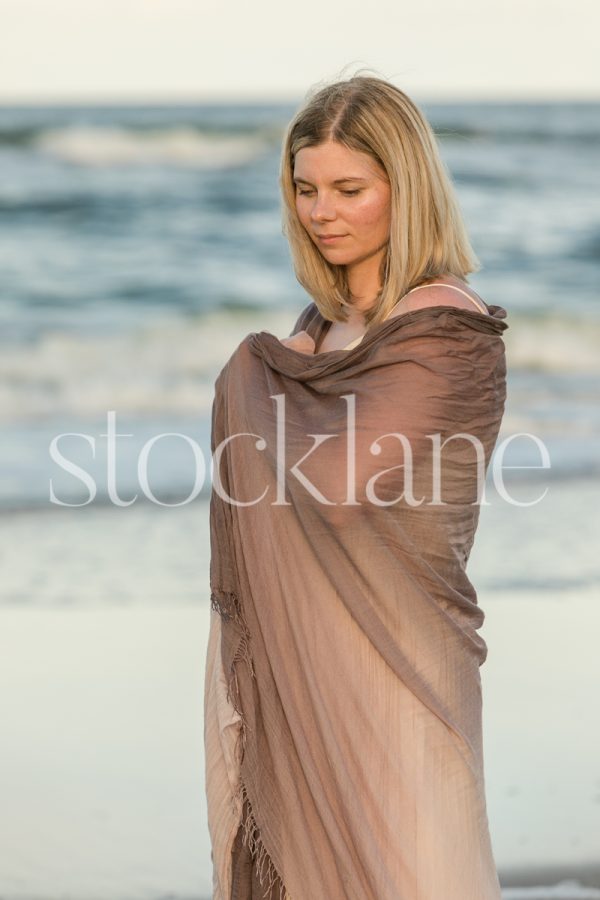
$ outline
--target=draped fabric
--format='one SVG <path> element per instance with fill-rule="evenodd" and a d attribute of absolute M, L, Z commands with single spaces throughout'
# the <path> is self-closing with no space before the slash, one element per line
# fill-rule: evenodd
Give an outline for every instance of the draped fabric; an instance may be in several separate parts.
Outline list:
<path fill-rule="evenodd" d="M 490 838 L 485 795 L 480 668 L 488 652 L 479 630 L 485 618 L 466 570 L 485 493 L 485 475 L 501 423 L 506 395 L 505 308 L 489 305 L 489 315 L 457 307 L 435 306 L 406 312 L 374 326 L 354 349 L 305 354 L 288 347 L 266 330 L 246 336 L 216 378 L 212 417 L 213 488 L 210 505 L 210 626 L 205 685 L 206 788 L 213 869 L 213 900 L 254 900 L 259 896 L 288 900 L 499 900 L 501 895 Z M 312 302 L 302 312 L 292 333 L 305 329 L 317 342 L 327 323 Z"/>

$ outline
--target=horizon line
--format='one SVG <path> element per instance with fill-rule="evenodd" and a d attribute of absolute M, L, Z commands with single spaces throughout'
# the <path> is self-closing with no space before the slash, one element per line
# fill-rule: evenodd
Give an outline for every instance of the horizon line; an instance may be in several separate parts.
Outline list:
<path fill-rule="evenodd" d="M 23 106 L 72 106 L 91 105 L 95 106 L 196 105 L 227 104 L 248 105 L 271 104 L 298 104 L 304 102 L 308 93 L 283 92 L 277 93 L 260 92 L 246 93 L 233 91 L 205 93 L 195 92 L 163 93 L 157 92 L 130 94 L 93 93 L 78 95 L 53 94 L 49 95 L 0 95 L 0 108 Z M 600 103 L 600 92 L 565 92 L 561 93 L 512 91 L 467 92 L 458 89 L 454 92 L 411 91 L 411 97 L 417 102 L 442 103 L 518 103 L 525 104 L 540 103 Z"/>

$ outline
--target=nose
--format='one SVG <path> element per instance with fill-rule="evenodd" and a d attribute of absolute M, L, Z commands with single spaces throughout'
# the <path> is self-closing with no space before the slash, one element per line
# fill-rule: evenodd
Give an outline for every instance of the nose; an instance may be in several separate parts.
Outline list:
<path fill-rule="evenodd" d="M 320 197 L 317 197 L 313 203 L 311 210 L 311 218 L 316 222 L 320 222 L 326 220 L 332 220 L 336 218 L 335 207 L 333 200 L 325 195 L 321 195 Z"/>

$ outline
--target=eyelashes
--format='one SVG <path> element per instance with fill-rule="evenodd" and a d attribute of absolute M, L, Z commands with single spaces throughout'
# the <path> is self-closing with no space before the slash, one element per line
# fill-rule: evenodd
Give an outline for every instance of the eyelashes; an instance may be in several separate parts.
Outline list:
<path fill-rule="evenodd" d="M 353 189 L 355 190 L 343 191 L 340 192 L 345 196 L 354 196 L 360 193 L 360 189 Z M 314 192 L 308 190 L 304 190 L 298 189 L 298 195 L 307 195 Z"/>

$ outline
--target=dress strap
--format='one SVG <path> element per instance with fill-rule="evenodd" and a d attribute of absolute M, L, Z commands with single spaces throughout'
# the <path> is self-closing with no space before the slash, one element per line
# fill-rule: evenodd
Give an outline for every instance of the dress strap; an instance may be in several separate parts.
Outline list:
<path fill-rule="evenodd" d="M 395 308 L 401 303 L 405 296 L 417 290 L 429 287 L 440 286 L 457 290 L 473 302 L 476 307 L 484 314 L 488 315 L 488 311 L 481 306 L 479 302 L 472 297 L 472 296 L 462 289 L 453 285 L 449 285 L 444 283 L 432 283 L 430 284 L 420 285 L 408 291 L 394 306 L 386 318 L 387 320 Z M 341 349 L 346 350 L 352 349 L 362 341 L 364 334 L 363 334 Z"/>
<path fill-rule="evenodd" d="M 462 289 L 456 286 L 443 283 L 432 283 L 430 284 L 420 285 L 407 292 L 395 305 L 390 312 L 390 314 L 406 296 L 414 291 L 428 287 L 441 286 L 459 291 L 478 307 L 479 310 L 487 315 L 488 314 L 487 310 L 482 307 L 479 302 L 475 300 L 472 296 Z"/>

